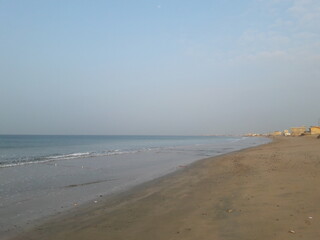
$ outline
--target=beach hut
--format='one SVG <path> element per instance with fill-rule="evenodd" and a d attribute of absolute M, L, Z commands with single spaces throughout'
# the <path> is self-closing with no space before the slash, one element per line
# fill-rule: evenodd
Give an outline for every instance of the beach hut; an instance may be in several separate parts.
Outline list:
<path fill-rule="evenodd" d="M 310 129 L 310 134 L 313 135 L 320 135 L 320 126 L 311 126 Z"/>
<path fill-rule="evenodd" d="M 284 134 L 280 131 L 274 131 L 274 132 L 270 134 L 273 136 L 281 136 Z"/>
<path fill-rule="evenodd" d="M 305 134 L 306 130 L 306 127 L 302 126 L 304 127 L 292 127 L 291 130 L 291 135 L 294 136 L 300 136 L 304 134 Z"/>

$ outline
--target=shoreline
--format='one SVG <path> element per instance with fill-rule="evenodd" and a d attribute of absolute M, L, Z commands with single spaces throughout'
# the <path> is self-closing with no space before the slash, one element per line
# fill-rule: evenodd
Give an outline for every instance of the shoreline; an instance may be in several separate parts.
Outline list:
<path fill-rule="evenodd" d="M 87 204 L 95 204 L 109 195 L 127 191 L 136 186 L 153 180 L 179 170 L 193 162 L 203 159 L 209 155 L 213 156 L 253 146 L 270 141 L 269 139 L 244 138 L 218 141 L 205 145 L 177 146 L 143 151 L 132 154 L 123 154 L 106 157 L 85 158 L 60 160 L 46 164 L 42 163 L 1 169 L 0 180 L 3 186 L 1 195 L 0 214 L 0 238 L 16 235 L 31 227 L 41 225 L 45 220 L 55 216 L 63 215 L 73 209 L 78 209 Z"/>
<path fill-rule="evenodd" d="M 108 239 L 112 240 L 123 239 L 209 239 L 297 239 L 303 237 L 314 240 L 319 234 L 319 223 L 315 220 L 320 218 L 320 209 L 317 204 L 320 194 L 314 191 L 320 180 L 316 173 L 320 168 L 320 140 L 311 137 L 285 138 L 279 137 L 273 142 L 210 158 L 200 160 L 180 170 L 150 182 L 145 183 L 117 196 L 111 196 L 95 204 L 91 204 L 50 219 L 42 225 L 13 239 Z"/>

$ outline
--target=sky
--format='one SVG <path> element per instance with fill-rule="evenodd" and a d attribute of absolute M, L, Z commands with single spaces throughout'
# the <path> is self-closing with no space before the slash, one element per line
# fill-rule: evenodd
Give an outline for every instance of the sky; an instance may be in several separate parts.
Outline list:
<path fill-rule="evenodd" d="M 252 132 L 264 133 L 304 125 L 317 125 L 320 115 L 320 0 L 246 0 L 236 1 L 214 0 L 103 0 L 88 1 L 80 0 L 0 0 L 0 134 L 33 134 L 172 135 L 237 134 Z"/>

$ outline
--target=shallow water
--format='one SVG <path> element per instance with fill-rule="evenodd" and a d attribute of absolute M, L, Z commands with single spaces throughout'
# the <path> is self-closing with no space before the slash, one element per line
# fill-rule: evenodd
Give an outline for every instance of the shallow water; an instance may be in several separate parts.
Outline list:
<path fill-rule="evenodd" d="M 99 201 L 101 196 L 117 193 L 172 172 L 197 160 L 230 152 L 266 143 L 271 140 L 264 138 L 222 138 L 210 143 L 197 144 L 193 142 L 187 145 L 167 143 L 160 146 L 153 146 L 143 151 L 132 151 L 120 154 L 96 156 L 96 157 L 50 160 L 33 164 L 17 165 L 13 167 L 0 168 L 0 236 L 21 231 L 45 217 L 76 207 L 86 202 Z"/>

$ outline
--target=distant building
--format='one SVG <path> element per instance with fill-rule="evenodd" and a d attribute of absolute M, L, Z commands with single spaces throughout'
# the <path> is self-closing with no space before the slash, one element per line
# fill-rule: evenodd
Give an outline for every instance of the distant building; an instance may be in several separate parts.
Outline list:
<path fill-rule="evenodd" d="M 306 127 L 302 126 L 304 127 L 295 127 L 291 128 L 291 135 L 294 136 L 300 136 L 304 134 L 305 134 L 306 130 Z"/>
<path fill-rule="evenodd" d="M 280 131 L 274 131 L 274 132 L 270 134 L 273 136 L 281 136 L 284 134 Z"/>
<path fill-rule="evenodd" d="M 290 136 L 292 134 L 288 131 L 290 130 L 284 130 L 283 132 L 284 136 Z"/>
<path fill-rule="evenodd" d="M 320 126 L 311 126 L 310 129 L 310 134 L 313 135 L 320 135 Z"/>
<path fill-rule="evenodd" d="M 261 136 L 261 134 L 253 133 L 249 133 L 244 135 L 245 136 L 252 137 Z"/>

